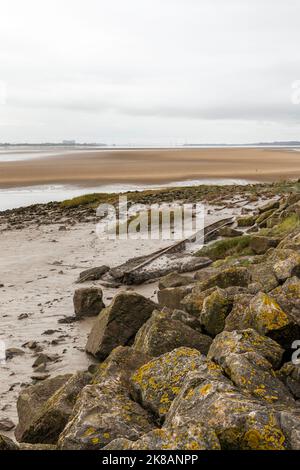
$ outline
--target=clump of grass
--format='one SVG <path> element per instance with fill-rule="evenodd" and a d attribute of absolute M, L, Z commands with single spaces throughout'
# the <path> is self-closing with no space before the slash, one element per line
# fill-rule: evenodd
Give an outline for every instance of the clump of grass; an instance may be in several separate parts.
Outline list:
<path fill-rule="evenodd" d="M 197 256 L 206 256 L 214 261 L 234 256 L 249 256 L 254 254 L 250 247 L 251 236 L 244 235 L 244 236 L 237 237 L 224 240 L 217 241 L 210 245 L 204 247 L 197 252 Z"/>
<path fill-rule="evenodd" d="M 116 200 L 117 194 L 96 193 L 90 194 L 80 196 L 60 202 L 62 207 L 66 207 L 75 208 L 81 206 L 85 206 L 89 205 L 90 206 L 95 207 L 101 203 L 104 202 L 111 202 Z"/>

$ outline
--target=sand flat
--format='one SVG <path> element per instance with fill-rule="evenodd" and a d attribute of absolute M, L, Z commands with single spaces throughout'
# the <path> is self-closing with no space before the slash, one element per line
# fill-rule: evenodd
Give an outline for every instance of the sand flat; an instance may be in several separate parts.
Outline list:
<path fill-rule="evenodd" d="M 244 179 L 256 181 L 272 181 L 300 177 L 300 153 L 285 149 L 231 148 L 212 148 L 208 149 L 125 149 L 90 151 L 82 150 L 67 154 L 63 153 L 48 157 L 37 159 L 6 162 L 0 162 L 0 187 L 11 187 L 61 183 L 88 186 L 104 183 L 164 183 L 187 180 L 204 179 L 231 178 Z"/>

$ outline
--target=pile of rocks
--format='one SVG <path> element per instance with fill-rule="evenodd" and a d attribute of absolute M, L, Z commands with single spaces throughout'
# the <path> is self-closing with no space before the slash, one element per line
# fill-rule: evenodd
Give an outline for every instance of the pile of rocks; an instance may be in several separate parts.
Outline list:
<path fill-rule="evenodd" d="M 83 289 L 74 296 L 78 315 L 95 314 L 100 310 L 88 339 L 85 351 L 99 360 L 99 364 L 85 372 L 52 378 L 23 390 L 18 399 L 19 424 L 16 433 L 19 445 L 0 436 L 0 449 L 28 448 L 87 449 L 154 449 L 202 450 L 207 449 L 275 450 L 300 449 L 300 367 L 292 359 L 294 342 L 300 339 L 300 225 L 297 221 L 300 213 L 300 194 L 263 210 L 253 223 L 260 229 L 262 213 L 269 216 L 263 220 L 275 236 L 257 232 L 255 246 L 265 247 L 246 255 L 222 258 L 196 273 L 193 279 L 173 272 L 160 280 L 157 304 L 135 292 L 123 291 L 116 295 L 109 306 L 104 308 L 100 289 Z M 277 240 L 268 244 L 265 239 Z M 290 224 L 292 214 L 294 225 Z"/>

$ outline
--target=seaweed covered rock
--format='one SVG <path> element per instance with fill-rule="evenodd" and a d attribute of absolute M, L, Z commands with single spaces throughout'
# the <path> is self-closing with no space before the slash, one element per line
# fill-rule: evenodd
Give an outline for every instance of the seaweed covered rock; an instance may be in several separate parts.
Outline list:
<path fill-rule="evenodd" d="M 78 395 L 81 390 L 91 381 L 91 375 L 86 372 L 78 372 L 72 376 L 67 382 L 50 397 L 42 407 L 31 423 L 24 430 L 22 434 L 22 441 L 28 443 L 33 443 L 56 444 L 58 438 L 68 421 L 70 417 Z"/>
<path fill-rule="evenodd" d="M 64 430 L 61 434 L 58 443 L 58 449 L 65 450 L 99 450 L 113 440 L 119 438 L 125 438 L 131 440 L 136 440 L 144 434 L 152 430 L 155 426 L 150 415 L 139 405 L 130 398 L 128 390 L 120 377 L 111 377 L 106 380 L 103 380 L 99 383 L 86 386 L 79 395 L 71 418 Z"/>
<path fill-rule="evenodd" d="M 189 423 L 188 425 L 180 427 L 158 429 L 146 434 L 141 438 L 134 442 L 124 439 L 118 439 L 113 441 L 102 450 L 185 450 L 189 451 L 212 450 L 220 450 L 220 444 L 214 431 L 195 423 Z"/>
<path fill-rule="evenodd" d="M 74 295 L 73 299 L 75 315 L 79 318 L 87 316 L 94 316 L 98 315 L 105 306 L 103 302 L 103 293 L 101 288 L 95 287 L 85 288 L 76 289 Z"/>
<path fill-rule="evenodd" d="M 161 311 L 155 310 L 151 317 L 142 327 L 137 334 L 134 343 L 134 348 L 150 356 L 159 356 L 176 348 L 183 346 L 198 349 L 202 354 L 207 354 L 209 348 L 212 340 L 209 336 L 203 334 L 178 320 L 172 318 L 172 317 L 168 311 Z"/>
<path fill-rule="evenodd" d="M 243 235 L 243 232 L 230 227 L 222 227 L 218 232 L 218 236 L 224 237 L 227 238 L 231 238 L 241 236 Z"/>
<path fill-rule="evenodd" d="M 214 431 L 219 439 L 222 449 L 237 450 L 283 450 L 290 447 L 288 441 L 282 430 L 278 413 L 264 403 L 246 396 L 240 392 L 229 382 L 214 380 L 203 381 L 202 377 L 197 378 L 197 372 L 190 374 L 179 394 L 174 400 L 166 417 L 165 426 L 186 426 L 187 423 L 195 421 Z"/>
<path fill-rule="evenodd" d="M 256 221 L 257 216 L 255 215 L 250 215 L 246 216 L 240 217 L 237 219 L 237 223 L 238 227 L 249 227 L 254 225 Z"/>
<path fill-rule="evenodd" d="M 274 369 L 278 369 L 281 365 L 282 357 L 284 351 L 281 346 L 270 338 L 261 335 L 253 329 L 245 329 L 247 330 L 233 331 L 224 331 L 218 335 L 216 337 L 213 341 L 208 354 L 208 359 L 213 360 L 219 364 L 222 367 L 226 365 L 226 359 L 231 353 L 241 354 L 249 352 L 257 353 L 271 363 Z"/>
<path fill-rule="evenodd" d="M 202 377 L 216 377 L 222 380 L 222 369 L 215 364 L 207 361 L 197 350 L 183 347 L 174 350 L 155 359 L 144 365 L 133 374 L 131 381 L 135 398 L 141 403 L 143 407 L 148 409 L 158 417 L 163 418 L 168 411 L 174 398 L 178 395 L 189 372 L 197 370 Z"/>
<path fill-rule="evenodd" d="M 127 345 L 134 337 L 137 332 L 148 319 L 151 315 L 156 306 L 154 302 L 134 292 L 121 292 L 114 297 L 110 306 L 102 310 L 102 311 L 96 320 L 88 339 L 86 347 L 86 351 L 101 360 L 105 359 L 116 346 L 123 345 Z"/>
<path fill-rule="evenodd" d="M 15 435 L 18 441 L 22 441 L 24 433 L 30 428 L 39 414 L 47 400 L 71 378 L 73 374 L 67 374 L 65 375 L 61 375 L 51 378 L 45 380 L 40 383 L 22 389 L 18 397 L 17 406 L 19 421 L 15 431 Z"/>

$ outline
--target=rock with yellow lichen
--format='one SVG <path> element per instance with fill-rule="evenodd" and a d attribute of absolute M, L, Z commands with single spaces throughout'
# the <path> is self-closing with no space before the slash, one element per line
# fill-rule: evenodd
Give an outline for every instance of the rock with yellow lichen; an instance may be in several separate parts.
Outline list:
<path fill-rule="evenodd" d="M 69 380 L 48 399 L 44 404 L 33 420 L 24 429 L 22 435 L 18 437 L 23 442 L 35 444 L 37 443 L 52 444 L 56 443 L 60 434 L 66 425 L 72 413 L 77 397 L 80 392 L 91 380 L 91 375 L 86 372 L 78 372 L 72 376 Z"/>
<path fill-rule="evenodd" d="M 102 310 L 95 322 L 87 342 L 86 351 L 101 360 L 105 359 L 115 347 L 127 345 L 132 339 L 141 327 L 151 315 L 156 306 L 154 302 L 134 292 L 121 292 L 114 297 L 110 306 Z"/>
<path fill-rule="evenodd" d="M 231 353 L 241 354 L 249 352 L 253 352 L 258 354 L 270 362 L 273 368 L 276 369 L 280 367 L 284 350 L 281 347 L 281 346 L 270 338 L 261 335 L 253 329 L 245 329 L 247 330 L 233 331 L 224 331 L 218 335 L 216 337 L 213 341 L 208 354 L 208 359 L 213 360 L 221 366 L 226 365 L 226 359 Z"/>
<path fill-rule="evenodd" d="M 287 362 L 289 363 L 285 363 L 279 371 L 277 371 L 277 376 L 286 386 L 292 394 L 296 399 L 300 399 L 300 364 L 294 364 L 291 362 Z"/>
<path fill-rule="evenodd" d="M 220 444 L 216 435 L 215 432 L 202 425 L 195 423 L 189 423 L 188 425 L 180 427 L 158 429 L 146 434 L 138 440 L 134 442 L 124 439 L 118 439 L 112 442 L 102 450 L 185 450 L 190 451 L 213 450 L 220 450 Z"/>
<path fill-rule="evenodd" d="M 270 258 L 273 263 L 273 271 L 277 279 L 281 283 L 285 281 L 289 278 L 295 276 L 300 277 L 300 253 L 297 251 L 289 249 L 275 249 Z"/>
<path fill-rule="evenodd" d="M 208 289 L 204 291 L 200 290 L 198 286 L 195 286 L 192 291 L 192 292 L 185 296 L 181 301 L 181 307 L 185 309 L 188 313 L 197 317 L 199 317 L 201 313 L 205 299 L 214 292 L 216 288 L 214 287 L 210 289 Z"/>
<path fill-rule="evenodd" d="M 155 357 L 183 346 L 197 349 L 203 354 L 207 354 L 212 341 L 210 337 L 194 329 L 178 320 L 172 319 L 170 312 L 166 310 L 160 311 L 153 311 L 151 318 L 145 323 L 136 336 L 134 344 L 134 349 L 138 350 L 148 355 Z"/>
<path fill-rule="evenodd" d="M 246 267 L 234 266 L 223 270 L 203 281 L 197 284 L 198 291 L 204 291 L 213 287 L 219 287 L 224 289 L 233 286 L 246 287 L 250 284 L 252 279 L 250 271 Z"/>
<path fill-rule="evenodd" d="M 251 301 L 254 295 L 251 294 L 240 294 L 235 296 L 233 303 L 233 306 L 230 312 L 227 316 L 225 320 L 225 324 L 224 331 L 244 330 L 252 327 L 252 318 L 249 307 Z"/>
<path fill-rule="evenodd" d="M 275 275 L 272 270 L 272 263 L 267 259 L 259 263 L 255 263 L 249 267 L 252 277 L 252 282 L 259 285 L 258 291 L 266 292 L 270 291 L 278 286 L 278 281 Z"/>
<path fill-rule="evenodd" d="M 204 299 L 203 306 L 200 316 L 200 322 L 201 324 L 209 335 L 214 336 L 222 332 L 225 326 L 225 320 L 231 309 L 233 304 L 232 300 L 225 290 L 217 288 L 213 293 Z"/>
<path fill-rule="evenodd" d="M 223 363 L 223 367 L 226 374 L 230 379 L 241 391 L 267 403 L 284 405 L 288 407 L 296 407 L 296 402 L 287 388 L 277 377 L 270 363 L 263 357 L 254 352 L 248 352 L 240 354 L 229 354 Z"/>
<path fill-rule="evenodd" d="M 279 413 L 270 406 L 258 400 L 250 398 L 240 392 L 229 381 L 207 380 L 203 382 L 202 376 L 198 379 L 196 372 L 190 374 L 179 394 L 173 402 L 166 417 L 165 426 L 179 427 L 193 421 L 204 425 L 215 432 L 223 449 L 237 450 L 283 450 L 290 447 L 290 445 L 281 427 Z"/>
<path fill-rule="evenodd" d="M 270 295 L 260 292 L 250 301 L 250 314 L 252 326 L 255 329 L 261 334 L 270 337 L 279 343 L 286 349 L 290 348 L 293 341 L 300 337 L 300 327 L 291 315 L 282 310 L 278 303 Z"/>
<path fill-rule="evenodd" d="M 136 350 L 131 347 L 125 346 L 127 347 L 119 346 L 113 350 L 106 360 L 97 366 L 96 370 L 95 370 L 92 382 L 95 383 L 100 383 L 105 380 L 111 377 L 119 377 L 127 385 L 129 378 L 133 372 L 152 359 L 151 357 Z"/>
<path fill-rule="evenodd" d="M 143 366 L 134 373 L 131 379 L 134 397 L 144 408 L 149 409 L 153 413 L 160 418 L 164 417 L 168 411 L 174 399 L 179 393 L 188 373 L 197 370 L 199 375 L 205 378 L 209 377 L 223 379 L 222 370 L 216 364 L 206 360 L 197 350 L 183 347 L 174 350 L 155 359 Z"/>
<path fill-rule="evenodd" d="M 95 450 L 100 449 L 113 440 L 119 438 L 124 438 L 132 440 L 136 440 L 142 435 L 152 430 L 155 426 L 149 413 L 130 398 L 128 390 L 120 376 L 115 377 L 111 377 L 96 384 L 88 385 L 83 389 L 78 398 L 72 415 L 67 425 L 59 437 L 58 445 L 58 449 L 65 450 Z"/>
<path fill-rule="evenodd" d="M 295 276 L 286 280 L 284 284 L 276 288 L 270 292 L 270 296 L 280 305 L 280 307 L 297 321 L 300 322 L 300 279 Z"/>

